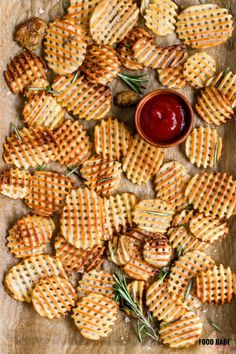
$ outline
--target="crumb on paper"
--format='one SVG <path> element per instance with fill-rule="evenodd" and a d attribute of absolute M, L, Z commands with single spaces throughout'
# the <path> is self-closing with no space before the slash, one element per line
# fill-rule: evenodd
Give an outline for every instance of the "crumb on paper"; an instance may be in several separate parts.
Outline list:
<path fill-rule="evenodd" d="M 41 8 L 39 8 L 38 13 L 40 14 L 42 14 L 46 11 Z"/>
<path fill-rule="evenodd" d="M 129 323 L 130 321 L 129 317 L 125 317 L 124 321 L 126 322 L 124 323 Z"/>

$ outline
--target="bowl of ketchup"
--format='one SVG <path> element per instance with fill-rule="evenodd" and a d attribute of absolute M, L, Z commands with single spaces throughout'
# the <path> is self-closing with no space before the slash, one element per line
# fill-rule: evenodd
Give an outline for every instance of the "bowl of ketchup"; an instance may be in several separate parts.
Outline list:
<path fill-rule="evenodd" d="M 193 128 L 194 116 L 191 105 L 185 97 L 177 91 L 169 89 L 160 89 L 151 92 L 145 96 L 143 98 L 138 104 L 135 115 L 135 123 L 138 132 L 144 140 L 153 145 L 160 147 L 170 147 L 179 144 L 185 140 Z"/>

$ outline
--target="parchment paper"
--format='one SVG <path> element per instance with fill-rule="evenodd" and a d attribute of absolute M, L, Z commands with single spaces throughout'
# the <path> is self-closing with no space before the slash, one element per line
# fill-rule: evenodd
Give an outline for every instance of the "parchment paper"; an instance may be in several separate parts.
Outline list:
<path fill-rule="evenodd" d="M 203 306 L 199 312 L 204 322 L 202 338 L 231 338 L 231 347 L 202 346 L 197 344 L 189 350 L 172 350 L 148 339 L 141 343 L 137 339 L 132 328 L 133 324 L 124 320 L 125 316 L 121 313 L 112 333 L 108 338 L 97 342 L 89 341 L 81 336 L 69 316 L 64 319 L 51 321 L 40 317 L 35 313 L 31 305 L 15 301 L 5 292 L 1 283 L 0 290 L 1 307 L 0 312 L 0 354 L 129 354 L 190 353 L 202 354 L 209 353 L 236 353 L 236 299 L 230 304 L 219 306 Z M 61 0 L 1 0 L 0 5 L 0 38 L 1 43 L 0 74 L 1 90 L 0 94 L 1 114 L 0 155 L 2 155 L 2 144 L 9 133 L 11 121 L 18 125 L 22 125 L 21 117 L 24 99 L 9 92 L 2 75 L 7 63 L 20 49 L 14 41 L 12 37 L 15 26 L 34 15 L 50 21 L 63 14 L 63 8 Z M 8 254 L 5 242 L 7 231 L 14 223 L 18 219 L 28 211 L 22 201 L 16 201 L 0 196 L 0 278 L 2 279 L 5 272 L 18 261 Z M 224 137 L 223 154 L 218 169 L 234 175 L 236 178 L 236 122 L 234 118 L 220 130 Z M 230 235 L 224 240 L 211 248 L 209 252 L 216 262 L 229 266 L 236 272 L 236 217 L 230 219 Z M 226 45 L 207 50 L 216 60 L 218 70 L 230 66 L 232 70 L 236 71 L 236 31 L 234 37 L 234 48 Z M 153 197 L 153 192 L 151 184 L 141 187 L 133 186 L 124 178 L 120 191 L 130 191 L 141 197 Z M 111 115 L 125 121 L 132 132 L 134 132 L 134 109 L 119 109 L 113 106 Z M 166 159 L 173 158 L 187 165 L 191 172 L 195 171 L 191 164 L 187 161 L 181 147 L 166 150 Z M 159 87 L 155 73 L 146 69 L 149 81 L 146 91 L 147 92 Z M 216 332 L 207 322 L 207 317 L 213 319 L 224 330 L 222 335 Z M 158 39 L 159 43 L 164 45 L 178 42 L 174 34 L 162 40 Z M 113 92 L 118 92 L 126 87 L 117 79 L 113 84 Z M 177 2 L 184 7 L 197 4 L 197 0 L 179 1 Z M 197 93 L 188 88 L 182 91 L 192 100 Z M 236 14 L 236 0 L 228 1 Z M 196 117 L 195 125 L 204 124 Z M 0 169 L 6 168 L 1 158 Z M 55 164 L 47 167 L 56 169 Z M 221 5 L 221 1 L 209 1 L 217 3 Z"/>

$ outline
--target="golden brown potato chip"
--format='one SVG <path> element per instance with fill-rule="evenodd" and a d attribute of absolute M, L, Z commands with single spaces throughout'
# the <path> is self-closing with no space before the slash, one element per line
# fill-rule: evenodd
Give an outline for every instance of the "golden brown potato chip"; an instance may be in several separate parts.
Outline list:
<path fill-rule="evenodd" d="M 85 26 L 89 25 L 90 19 L 95 8 L 100 1 L 101 0 L 70 0 L 70 5 L 67 10 L 68 14 L 67 17 L 75 19 L 76 23 L 81 24 Z"/>
<path fill-rule="evenodd" d="M 216 75 L 207 81 L 206 85 L 208 86 L 210 85 L 216 87 L 228 100 L 231 104 L 232 108 L 235 108 L 236 102 L 236 75 L 227 68 L 225 71 L 221 71 L 218 75 Z"/>
<path fill-rule="evenodd" d="M 29 102 L 25 106 L 23 110 L 23 122 L 29 126 L 43 126 L 48 128 L 52 130 L 57 128 L 63 123 L 64 119 L 64 115 L 65 113 L 61 106 L 57 103 L 56 99 L 51 95 L 44 92 L 34 95 L 29 98 Z"/>
<path fill-rule="evenodd" d="M 209 127 L 200 126 L 199 128 L 194 128 L 186 140 L 185 147 L 186 156 L 188 157 L 192 164 L 196 164 L 198 168 L 199 167 L 203 167 L 205 168 L 209 167 L 213 167 L 217 163 L 221 156 L 222 150 L 222 139 L 217 130 Z"/>
<path fill-rule="evenodd" d="M 155 268 L 144 260 L 141 254 L 136 254 L 138 255 L 133 256 L 129 262 L 124 266 L 123 270 L 129 277 L 137 280 L 141 280 L 146 281 L 155 274 Z"/>
<path fill-rule="evenodd" d="M 171 161 L 163 164 L 158 172 L 154 178 L 154 187 L 157 197 L 170 203 L 176 210 L 180 210 L 184 208 L 188 204 L 187 199 L 184 194 L 186 187 L 188 181 L 190 177 L 187 170 L 185 166 L 175 161 Z"/>
<path fill-rule="evenodd" d="M 157 173 L 161 166 L 163 162 L 164 157 L 164 153 L 162 149 L 149 144 L 140 137 L 137 134 L 132 141 L 129 147 L 126 155 L 123 161 L 123 169 L 128 179 L 132 182 L 140 185 L 143 183 L 148 183 L 149 179 L 156 173 Z"/>
<path fill-rule="evenodd" d="M 49 85 L 49 81 L 43 78 L 39 78 L 34 81 L 33 81 L 31 85 L 27 86 L 24 91 L 24 96 L 28 98 L 29 99 L 35 95 L 36 95 L 41 91 L 46 91 L 46 89 Z"/>
<path fill-rule="evenodd" d="M 87 272 L 91 270 L 99 268 L 102 264 L 104 260 L 103 256 L 105 247 L 101 245 L 97 245 L 90 249 L 86 250 L 76 248 L 65 240 L 63 236 L 58 236 L 55 240 L 54 246 L 56 251 L 56 257 L 58 257 L 62 263 L 65 269 L 69 274 L 73 271 L 82 273 Z"/>
<path fill-rule="evenodd" d="M 113 287 L 115 283 L 112 275 L 102 270 L 98 271 L 97 270 L 93 270 L 88 273 L 85 273 L 82 278 L 78 283 L 77 291 L 80 298 L 81 297 L 87 295 L 91 293 L 95 293 L 103 295 L 107 297 L 113 298 L 114 296 L 114 291 Z"/>
<path fill-rule="evenodd" d="M 186 84 L 186 80 L 184 76 L 183 75 L 183 65 L 184 64 L 172 67 L 171 67 L 164 69 L 158 70 L 158 77 L 161 84 L 169 88 L 173 88 L 180 89 L 184 88 Z"/>
<path fill-rule="evenodd" d="M 193 204 L 194 209 L 196 209 L 200 212 L 202 212 L 207 216 L 214 218 L 229 218 L 235 213 L 236 201 L 236 181 L 230 176 L 225 173 L 221 174 L 221 173 L 205 173 L 201 174 L 195 174 L 190 180 L 186 189 L 185 194 L 188 198 L 190 204 Z"/>
<path fill-rule="evenodd" d="M 216 63 L 214 59 L 209 55 L 203 52 L 199 53 L 197 53 L 189 57 L 184 64 L 184 69 L 183 74 L 186 79 L 191 86 L 197 89 L 200 88 L 204 87 L 207 81 L 210 78 L 215 74 L 216 70 Z"/>
<path fill-rule="evenodd" d="M 13 93 L 18 94 L 16 93 L 21 93 L 37 79 L 45 79 L 46 81 L 46 76 L 45 71 L 46 65 L 42 59 L 33 52 L 28 50 L 24 50 L 19 54 L 14 57 L 7 66 L 7 70 L 4 73 L 5 78 L 9 86 Z"/>
<path fill-rule="evenodd" d="M 112 103 L 112 98 L 111 89 L 102 85 L 96 85 L 91 83 L 85 79 L 82 75 L 77 77 L 77 72 L 76 74 L 67 76 L 61 76 L 56 79 L 52 86 L 54 88 L 52 89 L 60 93 L 56 97 L 61 106 L 66 108 L 68 112 L 69 112 L 81 119 L 92 120 L 98 120 L 104 118 L 110 110 Z"/>
<path fill-rule="evenodd" d="M 116 302 L 111 299 L 100 294 L 90 293 L 90 294 L 82 298 L 82 300 L 78 302 L 76 307 L 74 308 L 72 317 L 75 322 L 75 324 L 81 332 L 81 335 L 91 340 L 98 340 L 102 337 L 105 337 L 109 335 L 115 322 L 117 318 L 118 310 L 118 306 Z"/>
<path fill-rule="evenodd" d="M 197 315 L 192 312 L 188 311 L 179 319 L 175 321 L 170 323 L 163 321 L 160 325 L 159 336 L 160 334 L 160 340 L 163 344 L 167 345 L 172 348 L 187 348 L 194 345 L 198 340 L 201 336 L 203 324 L 201 320 Z"/>
<path fill-rule="evenodd" d="M 139 308 L 144 315 L 146 314 L 145 301 L 146 284 L 145 281 L 141 281 L 135 280 L 128 284 L 127 288 L 131 296 L 134 301 L 139 307 Z M 133 313 L 129 309 L 125 309 L 126 314 L 135 317 Z"/>
<path fill-rule="evenodd" d="M 76 298 L 76 294 L 75 290 L 71 284 L 68 280 L 62 277 L 58 276 L 53 276 L 42 279 L 36 284 L 32 292 L 32 303 L 35 310 L 40 316 L 46 317 L 50 319 L 59 318 L 66 315 L 71 309 L 75 304 Z"/>
<path fill-rule="evenodd" d="M 56 73 L 60 75 L 70 74 L 77 70 L 84 60 L 87 46 L 84 33 L 82 29 L 76 22 L 69 18 L 59 19 L 59 18 L 54 21 L 50 23 L 45 35 L 44 46 L 45 59 L 49 67 Z"/>
<path fill-rule="evenodd" d="M 145 245 L 144 243 L 143 254 L 144 260 L 148 263 L 156 267 L 163 267 L 167 265 L 171 259 L 172 253 L 172 249 L 168 243 L 168 240 L 164 237 L 163 237 L 159 239 L 150 239 L 146 240 Z"/>
<path fill-rule="evenodd" d="M 192 6 L 185 9 L 181 12 L 177 19 L 176 28 L 177 33 L 180 39 L 184 41 L 184 43 L 193 47 L 194 48 L 205 48 L 217 46 L 227 41 L 231 37 L 233 29 L 233 21 L 232 16 L 226 8 L 221 8 L 215 4 L 202 4 L 200 5 Z"/>
<path fill-rule="evenodd" d="M 67 196 L 61 219 L 61 228 L 62 234 L 67 241 L 77 248 L 87 249 L 102 244 L 102 240 L 106 239 L 108 235 L 105 223 L 104 202 L 102 198 L 98 196 L 95 192 L 90 190 L 87 188 L 79 188 L 74 190 Z"/>
<path fill-rule="evenodd" d="M 66 196 L 70 193 L 74 185 L 73 181 L 69 178 L 62 175 L 56 172 L 44 171 L 35 171 L 35 174 L 31 178 L 31 192 L 24 200 L 25 202 L 36 214 L 44 216 L 49 216 L 61 212 L 65 203 Z"/>
<path fill-rule="evenodd" d="M 86 130 L 83 130 L 83 126 L 77 121 L 66 120 L 61 126 L 54 134 L 54 138 L 56 142 L 58 149 L 56 159 L 59 163 L 67 166 L 68 167 L 72 167 L 81 165 L 85 161 L 91 156 L 92 152 L 92 145 Z"/>
<path fill-rule="evenodd" d="M 196 278 L 196 294 L 197 296 L 203 304 L 207 303 L 212 304 L 212 303 L 217 304 L 231 303 L 232 298 L 236 296 L 236 273 L 231 271 L 230 267 L 225 268 L 221 263 L 219 266 L 214 266 L 212 270 L 202 271 Z"/>
<path fill-rule="evenodd" d="M 99 44 L 103 44 L 112 45 L 123 40 L 126 35 L 135 25 L 138 19 L 139 10 L 136 3 L 131 0 L 102 0 L 95 8 L 91 17 L 90 22 L 90 30 L 93 38 L 95 42 Z"/>
<path fill-rule="evenodd" d="M 2 172 L 1 171 L 0 180 L 0 193 L 3 195 L 13 199 L 22 199 L 27 196 L 30 192 L 30 179 L 29 176 L 31 175 L 24 170 L 21 170 L 17 168 L 11 168 Z"/>
<path fill-rule="evenodd" d="M 108 243 L 108 255 L 107 255 L 109 260 L 119 266 L 123 266 L 128 263 L 131 259 L 133 252 L 132 253 L 133 247 L 133 242 L 131 237 L 126 236 L 122 235 L 118 236 L 115 235 Z"/>
<path fill-rule="evenodd" d="M 6 289 L 10 296 L 19 301 L 31 302 L 31 297 L 33 288 L 38 281 L 43 278 L 60 275 L 66 278 L 66 274 L 60 261 L 56 258 L 48 255 L 42 254 L 43 255 L 32 256 L 27 258 L 11 268 L 7 273 L 4 280 L 4 284 Z"/>

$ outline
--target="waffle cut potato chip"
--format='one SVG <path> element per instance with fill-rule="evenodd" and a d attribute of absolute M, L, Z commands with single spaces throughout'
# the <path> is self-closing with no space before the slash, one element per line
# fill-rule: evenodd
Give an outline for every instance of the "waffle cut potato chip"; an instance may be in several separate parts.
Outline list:
<path fill-rule="evenodd" d="M 138 225 L 138 227 L 146 231 L 150 232 L 165 233 L 169 227 L 174 214 L 174 210 L 171 204 L 159 199 L 151 199 L 147 200 L 143 200 L 136 204 L 133 214 L 133 219 L 134 223 Z"/>
<path fill-rule="evenodd" d="M 185 194 L 188 198 L 190 204 L 193 204 L 193 207 L 199 211 L 212 218 L 229 218 L 235 214 L 236 204 L 236 181 L 230 176 L 225 173 L 221 174 L 222 173 L 204 173 L 202 174 L 195 174 L 190 180 L 186 189 Z"/>
<path fill-rule="evenodd" d="M 139 307 L 139 308 L 144 315 L 146 314 L 145 297 L 146 289 L 146 285 L 145 281 L 141 281 L 135 280 L 128 284 L 127 288 L 131 296 L 134 301 Z M 133 316 L 132 312 L 127 309 L 125 309 L 126 314 L 130 316 Z"/>
<path fill-rule="evenodd" d="M 214 167 L 217 163 L 221 156 L 222 152 L 222 139 L 217 130 L 209 127 L 199 126 L 201 127 L 193 129 L 189 136 L 187 138 L 185 144 L 185 152 L 191 163 L 196 165 L 198 167 L 203 167 L 205 168 L 210 167 Z"/>
<path fill-rule="evenodd" d="M 54 140 L 52 133 L 48 128 L 38 126 L 36 127 L 23 128 L 19 130 L 17 135 L 14 133 L 7 137 L 4 146 L 3 157 L 4 161 L 8 164 L 14 165 L 19 168 L 23 168 L 27 169 L 30 167 L 35 167 L 39 165 L 46 164 L 50 161 L 54 161 L 56 156 L 57 148 L 56 143 Z"/>
<path fill-rule="evenodd" d="M 7 273 L 4 280 L 5 289 L 15 300 L 22 301 L 31 302 L 32 291 L 36 284 L 41 279 L 48 277 L 61 275 L 62 277 L 66 278 L 66 274 L 60 261 L 56 258 L 48 255 L 42 254 L 43 255 L 32 256 L 27 258 L 11 268 Z"/>
<path fill-rule="evenodd" d="M 186 208 L 176 214 L 172 220 L 171 225 L 171 227 L 179 227 L 186 226 L 189 222 L 191 218 L 195 215 L 195 210 Z"/>
<path fill-rule="evenodd" d="M 212 243 L 220 240 L 228 234 L 229 230 L 228 226 L 226 221 L 223 221 L 219 219 L 212 219 L 208 217 L 205 217 L 204 214 L 196 214 L 190 221 L 189 226 L 190 230 L 194 236 L 198 239 L 203 240 L 201 241 Z"/>
<path fill-rule="evenodd" d="M 58 150 L 57 154 L 56 159 L 60 164 L 65 165 L 69 167 L 79 166 L 87 160 L 88 160 L 92 153 L 92 145 L 86 130 L 83 130 L 83 125 L 76 121 L 66 120 L 61 126 L 54 134 L 54 137 L 57 144 Z"/>
<path fill-rule="evenodd" d="M 158 172 L 163 162 L 164 158 L 164 154 L 163 150 L 147 143 L 140 137 L 137 134 L 132 141 L 129 147 L 126 155 L 123 161 L 123 170 L 130 181 L 139 185 L 143 183 L 148 183 L 149 179 Z"/>
<path fill-rule="evenodd" d="M 28 207 L 32 209 L 36 214 L 44 216 L 49 216 L 61 212 L 65 203 L 66 196 L 68 195 L 73 188 L 74 184 L 71 179 L 60 174 L 56 172 L 46 171 L 35 171 L 35 174 L 31 178 L 31 192 L 24 200 Z"/>
<path fill-rule="evenodd" d="M 88 26 L 93 12 L 96 6 L 99 4 L 100 0 L 70 0 L 70 5 L 67 10 L 68 14 L 67 17 L 75 20 L 77 24 L 79 24 L 84 26 Z"/>
<path fill-rule="evenodd" d="M 85 178 L 84 184 L 95 191 L 98 195 L 104 196 L 108 196 L 118 187 L 121 177 L 122 172 L 120 163 L 116 161 L 110 161 L 104 160 L 100 157 L 95 156 L 84 162 L 80 171 L 82 178 Z"/>
<path fill-rule="evenodd" d="M 33 84 L 36 79 L 42 79 L 46 80 L 46 76 L 45 71 L 46 65 L 42 59 L 33 52 L 28 50 L 24 50 L 13 58 L 7 66 L 7 68 L 4 74 L 7 83 L 12 92 L 16 94 L 23 93 L 24 89 Z"/>
<path fill-rule="evenodd" d="M 31 85 L 26 87 L 24 90 L 24 96 L 28 99 L 32 98 L 33 96 L 38 94 L 41 91 L 46 91 L 47 89 L 50 85 L 47 79 L 41 78 L 39 78 L 34 81 L 33 81 Z"/>
<path fill-rule="evenodd" d="M 196 110 L 200 117 L 208 124 L 213 124 L 218 126 L 227 123 L 233 116 L 234 112 L 229 101 L 228 101 L 226 97 L 221 94 L 219 90 L 211 86 L 212 87 L 207 87 L 203 89 L 197 99 L 197 102 L 195 106 Z"/>
<path fill-rule="evenodd" d="M 90 31 L 94 40 L 97 44 L 101 44 L 112 45 L 118 42 L 122 41 L 129 31 L 134 27 L 138 20 L 139 10 L 136 3 L 131 0 L 102 0 L 95 8 L 90 21 Z"/>
<path fill-rule="evenodd" d="M 164 69 L 180 65 L 181 63 L 185 61 L 187 53 L 185 48 L 183 45 L 179 44 L 167 47 L 168 48 L 163 48 L 154 43 L 152 39 L 143 38 L 136 41 L 132 48 L 134 54 L 134 58 L 141 64 L 145 67 L 148 67 L 154 69 Z"/>
<path fill-rule="evenodd" d="M 61 76 L 57 78 L 54 82 L 52 86 L 55 91 L 59 92 L 59 95 L 57 95 L 57 101 L 70 113 L 76 116 L 80 119 L 93 120 L 98 120 L 103 118 L 107 115 L 110 110 L 112 103 L 112 98 L 111 89 L 102 85 L 97 85 L 93 84 L 85 79 L 84 75 L 78 76 L 76 72 L 76 74 L 67 76 Z"/>
<path fill-rule="evenodd" d="M 135 195 L 131 193 L 124 193 L 122 194 L 117 194 L 109 197 L 104 200 L 105 213 L 106 223 L 108 230 L 109 235 L 111 235 L 115 232 L 121 232 L 126 233 L 127 229 L 131 227 L 133 223 L 132 218 L 132 213 L 134 209 L 137 200 Z"/>
<path fill-rule="evenodd" d="M 68 242 L 77 248 L 82 249 L 86 249 L 94 247 L 96 245 L 101 245 L 103 240 L 108 237 L 108 233 L 106 229 L 105 221 L 104 202 L 102 198 L 98 196 L 95 192 L 90 190 L 87 188 L 79 188 L 74 190 L 67 196 L 61 219 L 61 230 L 64 237 Z"/>
<path fill-rule="evenodd" d="M 185 87 L 186 85 L 186 80 L 183 74 L 183 64 L 172 67 L 166 68 L 167 69 L 158 70 L 158 77 L 161 84 L 166 87 L 171 88 L 181 89 Z"/>
<path fill-rule="evenodd" d="M 178 7 L 174 1 L 170 0 L 142 0 L 141 5 L 141 12 L 144 17 L 146 26 L 154 33 L 159 36 L 165 36 L 172 33 L 175 29 L 175 25 L 176 21 Z"/>
<path fill-rule="evenodd" d="M 81 71 L 83 71 L 88 81 L 97 84 L 106 85 L 111 82 L 116 78 L 120 70 L 119 65 L 120 65 L 116 51 L 110 47 L 105 45 L 101 46 L 96 45 L 92 45 L 88 48 L 85 59 L 81 68 Z"/>
<path fill-rule="evenodd" d="M 213 86 L 219 90 L 228 100 L 231 104 L 231 108 L 235 108 L 236 104 L 236 74 L 235 74 L 227 68 L 225 71 L 222 71 L 217 75 L 209 79 L 206 85 L 209 86 L 209 85 Z"/>
<path fill-rule="evenodd" d="M 105 248 L 103 245 L 97 245 L 90 249 L 85 250 L 76 248 L 65 240 L 65 238 L 61 236 L 57 236 L 55 240 L 54 247 L 56 251 L 56 257 L 59 258 L 66 272 L 70 273 L 73 271 L 81 273 L 88 272 L 94 269 L 98 269 L 102 264 L 104 260 L 103 256 Z"/>
<path fill-rule="evenodd" d="M 142 252 L 138 252 L 133 256 L 132 256 L 130 261 L 123 267 L 123 270 L 130 278 L 138 280 L 146 281 L 153 276 L 154 276 L 156 270 L 155 267 L 146 262 L 143 257 Z"/>
<path fill-rule="evenodd" d="M 58 19 L 50 23 L 46 33 L 44 44 L 44 48 L 45 58 L 49 67 L 56 73 L 60 75 L 64 75 L 72 73 L 78 69 L 81 65 L 85 57 L 86 50 L 87 44 L 86 45 L 85 35 L 81 27 L 73 20 L 68 18 Z"/>
<path fill-rule="evenodd" d="M 143 256 L 145 261 L 150 264 L 158 268 L 163 267 L 167 265 L 171 259 L 172 253 L 172 249 L 168 243 L 168 242 L 167 238 L 162 237 L 161 239 L 149 239 L 145 242 L 143 250 Z"/>
<path fill-rule="evenodd" d="M 50 319 L 59 318 L 66 315 L 71 309 L 75 304 L 76 298 L 76 294 L 75 290 L 69 281 L 69 280 L 64 278 L 60 276 L 53 276 L 42 279 L 36 284 L 32 292 L 32 303 L 35 310 L 40 316 L 49 318 Z"/>
<path fill-rule="evenodd" d="M 215 4 L 202 4 L 200 5 L 192 6 L 185 9 L 180 13 L 177 19 L 176 28 L 177 33 L 180 39 L 186 44 L 192 47 L 201 49 L 203 48 L 214 47 L 226 42 L 231 36 L 233 31 L 233 19 L 227 8 L 221 8 Z"/>
<path fill-rule="evenodd" d="M 167 345 L 171 348 L 187 348 L 193 346 L 199 339 L 201 335 L 202 331 L 203 324 L 201 320 L 194 312 L 188 311 L 179 319 L 175 321 L 170 323 L 163 321 L 160 325 L 159 336 L 160 334 L 160 340 L 163 344 Z"/>
<path fill-rule="evenodd" d="M 102 120 L 100 124 L 96 125 L 94 131 L 94 136 L 95 150 L 97 154 L 102 156 L 104 160 L 114 161 L 113 160 L 121 161 L 126 154 L 129 146 L 131 142 L 131 135 L 126 127 L 123 122 L 119 122 L 117 119 L 113 119 L 109 117 L 107 120 Z"/>
<path fill-rule="evenodd" d="M 25 106 L 23 110 L 23 120 L 26 125 L 31 126 L 41 126 L 46 127 L 52 130 L 56 129 L 63 123 L 64 119 L 64 115 L 65 113 L 61 106 L 57 102 L 55 98 L 51 95 L 44 92 L 40 92 L 42 93 L 36 94 L 29 98 L 29 102 Z"/>
<path fill-rule="evenodd" d="M 188 181 L 190 177 L 187 170 L 185 166 L 175 161 L 171 161 L 163 164 L 158 172 L 154 178 L 154 186 L 157 197 L 170 203 L 176 210 L 180 210 L 187 206 L 187 199 L 184 194 L 186 187 Z"/>
<path fill-rule="evenodd" d="M 94 293 L 91 293 L 85 296 L 78 302 L 76 307 L 74 308 L 72 317 L 76 325 L 80 331 L 81 335 L 88 339 L 93 340 L 98 340 L 103 337 L 107 337 L 111 332 L 114 324 L 117 318 L 118 312 L 118 307 L 117 303 L 110 298 L 102 295 Z"/>
<path fill-rule="evenodd" d="M 30 177 L 29 179 L 30 174 L 24 170 L 23 170 L 16 168 L 11 168 L 2 172 L 1 171 L 0 180 L 0 193 L 3 195 L 13 199 L 22 199 L 27 196 L 30 192 Z"/>
<path fill-rule="evenodd" d="M 121 235 L 115 235 L 108 243 L 108 259 L 112 262 L 119 266 L 123 266 L 129 262 L 131 260 L 133 247 L 133 243 L 132 238 L 127 236 Z"/>
<path fill-rule="evenodd" d="M 184 76 L 190 85 L 196 89 L 204 87 L 207 81 L 215 74 L 216 70 L 216 63 L 214 59 L 209 55 L 207 53 L 201 52 L 202 53 L 197 53 L 189 57 L 184 64 L 184 70 L 183 72 Z"/>
<path fill-rule="evenodd" d="M 95 293 L 103 295 L 107 297 L 113 298 L 114 296 L 114 290 L 113 288 L 114 284 L 114 280 L 112 275 L 103 271 L 104 270 L 96 271 L 98 270 L 93 270 L 88 273 L 85 273 L 82 278 L 79 282 L 78 285 L 77 290 L 79 297 L 81 297 L 91 293 Z"/>
<path fill-rule="evenodd" d="M 196 294 L 197 296 L 203 304 L 207 303 L 212 304 L 222 304 L 231 302 L 232 298 L 236 296 L 236 273 L 231 271 L 230 267 L 225 268 L 221 263 L 219 266 L 214 266 L 212 270 L 202 271 L 196 278 Z"/>
<path fill-rule="evenodd" d="M 186 313 L 186 309 L 173 300 L 169 293 L 167 289 L 167 281 L 158 280 L 154 282 L 151 286 L 148 287 L 146 294 L 146 303 L 150 312 L 152 312 L 153 316 L 159 320 L 159 321 L 163 320 L 167 322 L 171 322 L 176 320 Z"/>

